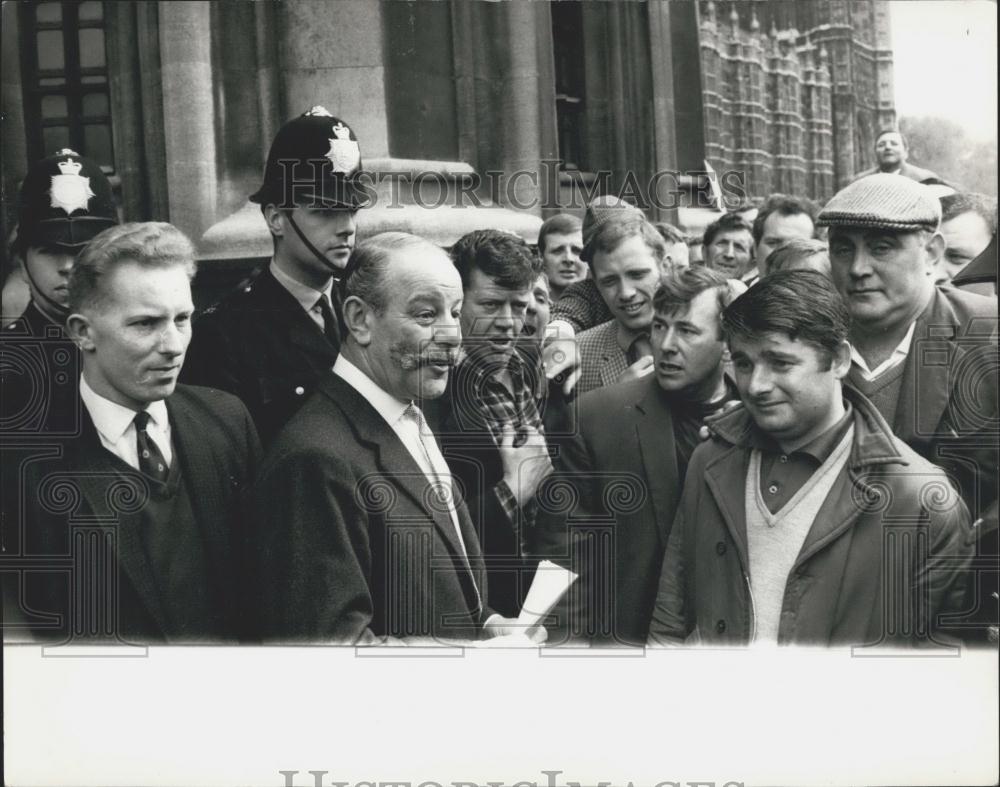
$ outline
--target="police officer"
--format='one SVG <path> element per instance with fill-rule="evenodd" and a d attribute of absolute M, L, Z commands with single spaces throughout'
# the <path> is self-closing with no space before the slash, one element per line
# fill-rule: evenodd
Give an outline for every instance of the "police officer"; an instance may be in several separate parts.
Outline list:
<path fill-rule="evenodd" d="M 13 250 L 21 257 L 31 293 L 31 300 L 19 319 L 3 327 L 5 332 L 43 336 L 47 326 L 63 327 L 67 316 L 67 284 L 70 267 L 77 254 L 90 239 L 103 230 L 117 223 L 117 219 L 111 185 L 97 164 L 69 149 L 62 149 L 55 154 L 32 164 L 23 182 L 20 193 L 17 234 Z"/>
<path fill-rule="evenodd" d="M 275 137 L 268 156 L 261 188 L 249 198 L 260 205 L 273 239 L 274 255 L 267 266 L 208 310 L 195 322 L 193 339 L 181 380 L 225 390 L 238 395 L 250 410 L 265 447 L 311 393 L 320 377 L 332 368 L 340 348 L 340 296 L 337 283 L 355 244 L 355 213 L 372 199 L 361 178 L 362 162 L 356 136 L 347 124 L 319 105 L 284 125 Z"/>
<path fill-rule="evenodd" d="M 64 331 L 68 310 L 68 276 L 75 257 L 95 235 L 118 222 L 111 185 L 97 163 L 66 148 L 31 165 L 19 192 L 17 235 L 12 250 L 21 258 L 31 297 L 21 317 L 2 326 L 2 421 L 0 431 L 4 437 L 48 437 L 75 432 L 78 426 L 76 402 L 80 355 Z"/>

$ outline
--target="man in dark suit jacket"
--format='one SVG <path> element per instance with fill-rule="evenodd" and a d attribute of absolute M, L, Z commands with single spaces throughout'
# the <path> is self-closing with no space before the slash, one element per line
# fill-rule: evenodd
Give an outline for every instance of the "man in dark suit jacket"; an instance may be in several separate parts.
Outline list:
<path fill-rule="evenodd" d="M 258 528 L 253 540 L 258 555 L 251 580 L 258 589 L 260 636 L 269 641 L 319 641 L 367 644 L 397 639 L 468 640 L 510 633 L 513 622 L 490 612 L 479 542 L 464 503 L 456 496 L 447 465 L 416 401 L 435 398 L 443 393 L 460 344 L 461 279 L 445 252 L 427 241 L 404 233 L 384 233 L 359 246 L 351 257 L 344 283 L 345 342 L 333 370 L 320 384 L 320 389 L 287 424 L 267 453 L 255 493 Z"/>
<path fill-rule="evenodd" d="M 98 235 L 76 261 L 70 277 L 69 333 L 82 351 L 81 432 L 44 443 L 6 445 L 4 467 L 4 609 L 36 636 L 72 642 L 92 638 L 122 642 L 231 641 L 240 635 L 239 558 L 242 551 L 241 496 L 255 472 L 260 447 L 247 410 L 234 396 L 218 391 L 175 385 L 190 336 L 193 249 L 189 241 L 169 223 L 124 224 Z"/>
<path fill-rule="evenodd" d="M 829 227 L 830 256 L 833 278 L 851 313 L 852 363 L 848 380 L 874 403 L 897 436 L 919 454 L 945 470 L 971 512 L 980 549 L 980 562 L 973 567 L 985 584 L 978 594 L 977 611 L 962 623 L 973 638 L 987 630 L 980 623 L 997 626 L 997 525 L 998 409 L 996 363 L 997 300 L 934 284 L 934 269 L 946 246 L 938 228 L 941 204 L 913 180 L 877 174 L 854 182 L 833 197 L 819 215 L 818 224 Z"/>
<path fill-rule="evenodd" d="M 214 387 L 236 394 L 249 408 L 265 446 L 271 442 L 278 431 L 309 396 L 336 359 L 340 344 L 340 294 L 336 285 L 355 242 L 355 212 L 371 200 L 358 178 L 362 166 L 358 144 L 352 129 L 321 107 L 315 107 L 280 128 L 269 153 L 262 187 L 249 199 L 260 204 L 274 241 L 274 256 L 268 266 L 197 318 L 193 341 L 182 379 L 187 382 Z"/>
<path fill-rule="evenodd" d="M 580 574 L 580 582 L 570 590 L 568 604 L 558 611 L 569 616 L 567 635 L 611 644 L 644 645 L 652 612 L 662 560 L 690 457 L 699 440 L 704 419 L 721 410 L 725 403 L 738 397 L 723 372 L 725 350 L 720 321 L 721 310 L 745 288 L 700 265 L 666 276 L 654 296 L 651 335 L 655 373 L 638 380 L 596 389 L 580 399 L 577 433 L 561 447 L 554 474 L 542 484 L 536 499 L 540 508 L 537 539 L 544 554 Z"/>

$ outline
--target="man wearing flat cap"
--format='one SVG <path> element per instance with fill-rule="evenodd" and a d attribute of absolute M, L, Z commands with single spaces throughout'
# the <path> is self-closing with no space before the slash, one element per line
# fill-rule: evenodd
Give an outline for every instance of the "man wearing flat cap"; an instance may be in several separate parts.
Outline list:
<path fill-rule="evenodd" d="M 362 165 L 357 137 L 347 124 L 318 105 L 280 128 L 269 151 L 262 187 L 249 198 L 260 205 L 274 243 L 274 254 L 268 266 L 207 310 L 195 323 L 193 339 L 184 371 L 184 381 L 229 391 L 242 399 L 250 410 L 265 447 L 316 387 L 318 381 L 335 363 L 341 343 L 341 299 L 337 284 L 355 243 L 356 211 L 370 203 L 372 197 L 361 179 Z"/>
<path fill-rule="evenodd" d="M 980 545 L 979 577 L 989 581 L 968 604 L 978 609 L 974 620 L 981 622 L 986 613 L 996 626 L 996 546 L 998 430 L 996 345 L 997 305 L 994 299 L 935 284 L 934 266 L 944 253 L 945 243 L 939 230 L 940 204 L 919 182 L 889 174 L 876 174 L 855 181 L 833 197 L 819 215 L 817 224 L 828 227 L 832 275 L 851 315 L 852 363 L 848 380 L 877 406 L 896 436 L 928 460 L 944 468 L 971 511 Z M 992 557 L 983 553 L 992 538 Z"/>

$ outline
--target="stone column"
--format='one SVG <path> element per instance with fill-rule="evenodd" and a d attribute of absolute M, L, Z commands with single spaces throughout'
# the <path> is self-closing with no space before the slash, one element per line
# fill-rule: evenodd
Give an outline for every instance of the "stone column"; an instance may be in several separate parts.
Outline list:
<path fill-rule="evenodd" d="M 288 0 L 278 5 L 279 73 L 283 91 L 283 122 L 317 105 L 322 105 L 334 115 L 340 117 L 353 127 L 360 141 L 363 158 L 389 156 L 387 115 L 385 104 L 385 74 L 383 50 L 383 29 L 381 4 L 367 0 L 343 0 L 334 4 L 324 0 Z"/>
<path fill-rule="evenodd" d="M 164 127 L 170 221 L 196 241 L 214 221 L 217 201 L 217 183 L 211 48 L 211 26 L 210 3 L 201 0 L 179 3 L 159 3 L 159 19 Z"/>
<path fill-rule="evenodd" d="M 0 132 L 2 139 L 3 214 L 0 218 L 5 239 L 16 221 L 13 207 L 16 202 L 16 190 L 27 169 L 27 156 L 24 109 L 22 99 L 22 85 L 20 64 L 21 38 L 19 30 L 19 3 L 4 3 L 0 12 L 2 19 L 2 87 L 0 93 L 2 99 Z M 8 272 L 6 261 L 0 283 Z"/>
<path fill-rule="evenodd" d="M 654 156 L 656 172 L 678 171 L 678 163 L 676 142 L 673 53 L 671 45 L 671 16 L 670 2 L 663 0 L 655 0 L 648 5 L 650 48 L 653 93 Z M 656 195 L 654 214 L 657 218 L 676 224 L 678 220 L 677 205 L 668 206 L 669 201 L 667 193 Z M 668 184 L 679 182 L 669 176 L 663 183 Z M 669 192 L 669 184 L 662 191 Z"/>

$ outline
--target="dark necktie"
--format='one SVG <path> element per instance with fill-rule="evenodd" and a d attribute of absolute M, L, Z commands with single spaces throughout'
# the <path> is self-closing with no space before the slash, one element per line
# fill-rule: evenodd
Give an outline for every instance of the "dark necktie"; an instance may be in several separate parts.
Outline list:
<path fill-rule="evenodd" d="M 147 431 L 147 427 L 151 417 L 147 411 L 139 411 L 136 415 L 134 421 L 136 427 L 138 460 L 140 471 L 160 482 L 166 482 L 169 474 L 169 469 L 165 459 L 157 445 L 150 437 Z"/>
<path fill-rule="evenodd" d="M 336 347 L 340 347 L 340 338 L 339 321 L 331 309 L 330 300 L 326 294 L 321 294 L 318 300 L 319 309 L 324 322 L 324 333 L 330 342 Z"/>

